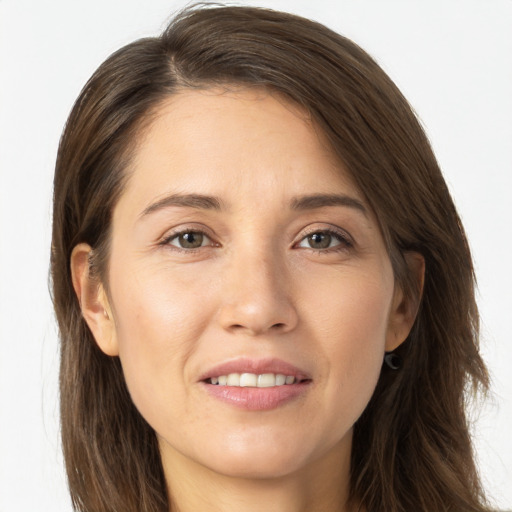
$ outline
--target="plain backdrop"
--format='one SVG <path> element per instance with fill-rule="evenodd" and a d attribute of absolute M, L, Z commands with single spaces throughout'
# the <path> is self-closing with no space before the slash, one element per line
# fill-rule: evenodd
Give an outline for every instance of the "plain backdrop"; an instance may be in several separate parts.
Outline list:
<path fill-rule="evenodd" d="M 71 511 L 59 445 L 58 392 L 58 340 L 48 289 L 48 273 L 51 223 L 52 176 L 58 141 L 68 113 L 83 84 L 102 61 L 117 48 L 139 37 L 158 34 L 171 14 L 186 4 L 168 0 L 48 0 L 0 0 L 0 427 L 0 512 Z M 497 506 L 512 508 L 512 348 L 510 328 L 512 304 L 512 0 L 415 1 L 361 0 L 268 0 L 249 3 L 289 11 L 318 20 L 353 39 L 377 59 L 409 99 L 424 124 L 463 219 L 473 250 L 479 285 L 479 301 L 483 322 L 482 350 L 493 376 L 493 397 L 475 413 L 474 437 L 483 479 Z"/>

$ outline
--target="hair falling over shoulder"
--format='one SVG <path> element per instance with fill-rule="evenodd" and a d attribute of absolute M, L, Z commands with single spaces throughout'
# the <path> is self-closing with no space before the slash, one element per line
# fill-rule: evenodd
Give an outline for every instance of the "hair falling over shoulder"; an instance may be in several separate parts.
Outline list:
<path fill-rule="evenodd" d="M 409 250 L 421 253 L 426 261 L 426 275 L 417 321 L 407 341 L 397 350 L 404 363 L 398 372 L 384 366 L 371 402 L 355 426 L 351 465 L 351 500 L 366 512 L 456 511 L 481 512 L 487 510 L 472 451 L 466 408 L 469 397 L 489 384 L 478 346 L 479 319 L 474 294 L 474 273 L 468 244 L 459 218 L 425 134 L 405 98 L 373 59 L 355 44 L 318 23 L 289 14 L 251 7 L 217 7 L 199 5 L 180 12 L 160 37 L 141 39 L 118 50 L 99 67 L 82 91 L 70 115 L 60 143 L 55 174 L 51 270 L 54 305 L 60 329 L 61 349 L 60 387 L 63 449 L 73 505 L 76 511 L 168 512 L 170 505 L 155 434 L 136 409 L 127 390 L 119 360 L 100 352 L 82 316 L 72 285 L 69 261 L 74 246 L 84 241 L 94 248 L 97 278 L 106 284 L 112 211 L 123 189 L 126 169 L 140 133 L 159 103 L 182 88 L 200 88 L 213 85 L 258 86 L 280 93 L 307 110 L 324 133 L 336 155 L 348 170 L 378 217 L 397 280 L 411 296 L 420 294 L 407 274 L 405 256 Z"/>

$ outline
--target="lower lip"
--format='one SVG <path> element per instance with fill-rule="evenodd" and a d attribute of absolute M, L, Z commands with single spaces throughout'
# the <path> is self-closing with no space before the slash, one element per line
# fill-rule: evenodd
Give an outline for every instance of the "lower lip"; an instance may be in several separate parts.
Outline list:
<path fill-rule="evenodd" d="M 309 387 L 310 381 L 306 381 L 300 383 L 264 388 L 214 385 L 202 382 L 208 393 L 215 398 L 238 408 L 251 411 L 257 411 L 272 410 L 300 397 L 301 395 L 305 394 Z"/>

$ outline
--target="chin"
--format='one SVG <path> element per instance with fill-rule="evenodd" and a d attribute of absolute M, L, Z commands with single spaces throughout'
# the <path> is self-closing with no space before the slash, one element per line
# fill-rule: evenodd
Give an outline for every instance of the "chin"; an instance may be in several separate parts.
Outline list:
<path fill-rule="evenodd" d="M 292 462 L 287 459 L 285 460 L 281 458 L 276 459 L 268 458 L 264 460 L 260 460 L 253 458 L 246 458 L 235 457 L 229 458 L 222 461 L 218 461 L 209 468 L 219 474 L 232 478 L 239 478 L 251 480 L 277 479 L 282 478 L 297 472 L 300 468 L 300 464 L 298 464 L 296 459 Z"/>
<path fill-rule="evenodd" d="M 243 443 L 238 440 L 236 442 L 230 441 L 210 455 L 207 460 L 203 457 L 204 463 L 214 471 L 225 476 L 250 479 L 266 479 L 281 478 L 296 472 L 306 465 L 309 458 L 303 442 L 297 442 L 288 444 L 272 440 L 267 443 L 248 441 Z"/>

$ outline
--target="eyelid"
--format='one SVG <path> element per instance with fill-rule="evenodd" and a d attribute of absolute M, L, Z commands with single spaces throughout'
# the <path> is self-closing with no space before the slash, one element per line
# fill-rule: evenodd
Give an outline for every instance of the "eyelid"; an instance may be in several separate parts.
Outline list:
<path fill-rule="evenodd" d="M 175 235 L 169 238 L 167 244 L 172 246 L 178 249 L 183 250 L 191 251 L 200 249 L 204 247 L 213 246 L 212 241 L 210 237 L 206 233 L 195 230 L 194 231 L 188 230 L 183 232 L 175 234 Z M 182 236 L 188 234 L 192 233 L 195 235 L 202 235 L 201 245 L 197 247 L 182 247 L 177 243 L 173 243 L 176 241 Z"/>
<path fill-rule="evenodd" d="M 169 230 L 161 237 L 157 243 L 162 246 L 169 246 L 179 251 L 191 252 L 208 247 L 221 247 L 220 243 L 216 242 L 215 238 L 210 229 L 203 225 L 181 225 Z M 344 249 L 348 249 L 354 247 L 355 241 L 351 235 L 346 230 L 331 224 L 325 224 L 321 225 L 311 225 L 302 230 L 293 244 L 293 247 L 297 247 L 304 239 L 313 234 L 318 233 L 326 233 L 340 239 L 340 244 L 330 248 L 321 249 L 305 248 L 317 252 L 326 252 Z M 196 248 L 182 248 L 176 245 L 171 244 L 170 242 L 181 235 L 189 232 L 199 233 L 209 239 L 210 243 Z"/>
<path fill-rule="evenodd" d="M 221 245 L 215 241 L 215 237 L 211 234 L 211 230 L 201 225 L 181 225 L 167 231 L 158 241 L 158 245 L 165 246 L 170 246 L 177 250 L 189 252 L 207 247 L 217 247 Z M 209 239 L 211 243 L 197 248 L 183 248 L 169 243 L 174 239 L 185 233 L 199 233 Z"/>
<path fill-rule="evenodd" d="M 318 252 L 326 252 L 338 250 L 342 248 L 345 249 L 351 248 L 355 246 L 355 240 L 347 231 L 337 226 L 324 224 L 323 226 L 318 225 L 310 226 L 301 232 L 298 239 L 294 244 L 294 247 L 298 246 L 301 242 L 309 236 L 316 233 L 326 233 L 334 236 L 340 239 L 341 245 L 346 244 L 342 247 L 337 246 L 323 249 L 305 248 Z"/>

